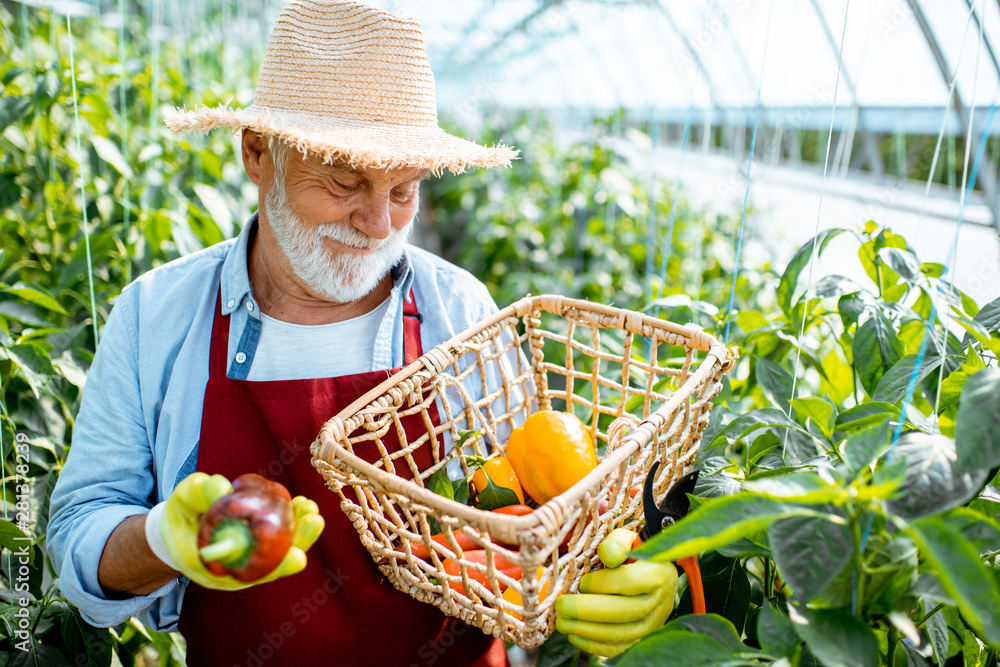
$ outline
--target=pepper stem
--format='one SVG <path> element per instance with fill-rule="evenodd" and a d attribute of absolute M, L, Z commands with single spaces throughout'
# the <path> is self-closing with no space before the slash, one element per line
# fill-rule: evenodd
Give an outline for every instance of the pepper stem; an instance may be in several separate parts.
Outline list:
<path fill-rule="evenodd" d="M 254 550 L 255 542 L 247 521 L 241 520 L 227 519 L 215 527 L 212 534 L 212 541 L 198 552 L 204 562 L 220 561 L 226 568 L 240 567 L 245 563 Z"/>

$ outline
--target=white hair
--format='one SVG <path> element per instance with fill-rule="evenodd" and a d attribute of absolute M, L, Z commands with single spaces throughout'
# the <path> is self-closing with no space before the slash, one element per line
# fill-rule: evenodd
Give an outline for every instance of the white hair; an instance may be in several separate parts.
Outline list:
<path fill-rule="evenodd" d="M 283 183 L 286 171 L 288 156 L 291 151 L 291 145 L 277 137 L 273 135 L 267 135 L 267 141 L 268 149 L 271 154 L 272 158 L 275 181 L 279 181 Z"/>

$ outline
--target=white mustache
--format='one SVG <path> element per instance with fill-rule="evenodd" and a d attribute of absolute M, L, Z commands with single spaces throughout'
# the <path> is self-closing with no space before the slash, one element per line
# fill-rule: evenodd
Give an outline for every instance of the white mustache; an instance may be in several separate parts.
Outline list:
<path fill-rule="evenodd" d="M 382 246 L 386 241 L 374 238 L 354 228 L 349 228 L 334 224 L 319 225 L 316 229 L 316 233 L 319 237 L 330 239 L 351 247 L 363 250 L 373 250 Z"/>

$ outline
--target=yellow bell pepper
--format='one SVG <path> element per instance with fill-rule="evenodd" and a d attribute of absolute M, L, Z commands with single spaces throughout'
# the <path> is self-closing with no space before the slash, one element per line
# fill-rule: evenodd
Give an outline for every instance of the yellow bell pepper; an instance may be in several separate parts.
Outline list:
<path fill-rule="evenodd" d="M 541 505 L 567 490 L 597 466 L 596 452 L 589 433 L 582 421 L 573 414 L 544 409 L 528 417 L 524 424 L 513 431 L 506 446 L 506 454 L 511 463 L 524 491 Z"/>

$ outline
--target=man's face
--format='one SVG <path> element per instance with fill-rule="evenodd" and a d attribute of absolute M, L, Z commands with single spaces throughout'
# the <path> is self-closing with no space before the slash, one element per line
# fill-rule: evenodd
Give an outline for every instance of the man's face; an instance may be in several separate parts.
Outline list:
<path fill-rule="evenodd" d="M 302 154 L 293 148 L 288 150 L 284 170 L 279 169 L 265 197 L 266 215 L 275 238 L 297 276 L 315 294 L 332 302 L 345 303 L 357 300 L 369 294 L 400 258 L 419 204 L 419 183 L 426 173 L 417 169 L 354 169 L 344 166 L 324 165 L 312 158 L 302 159 Z"/>

